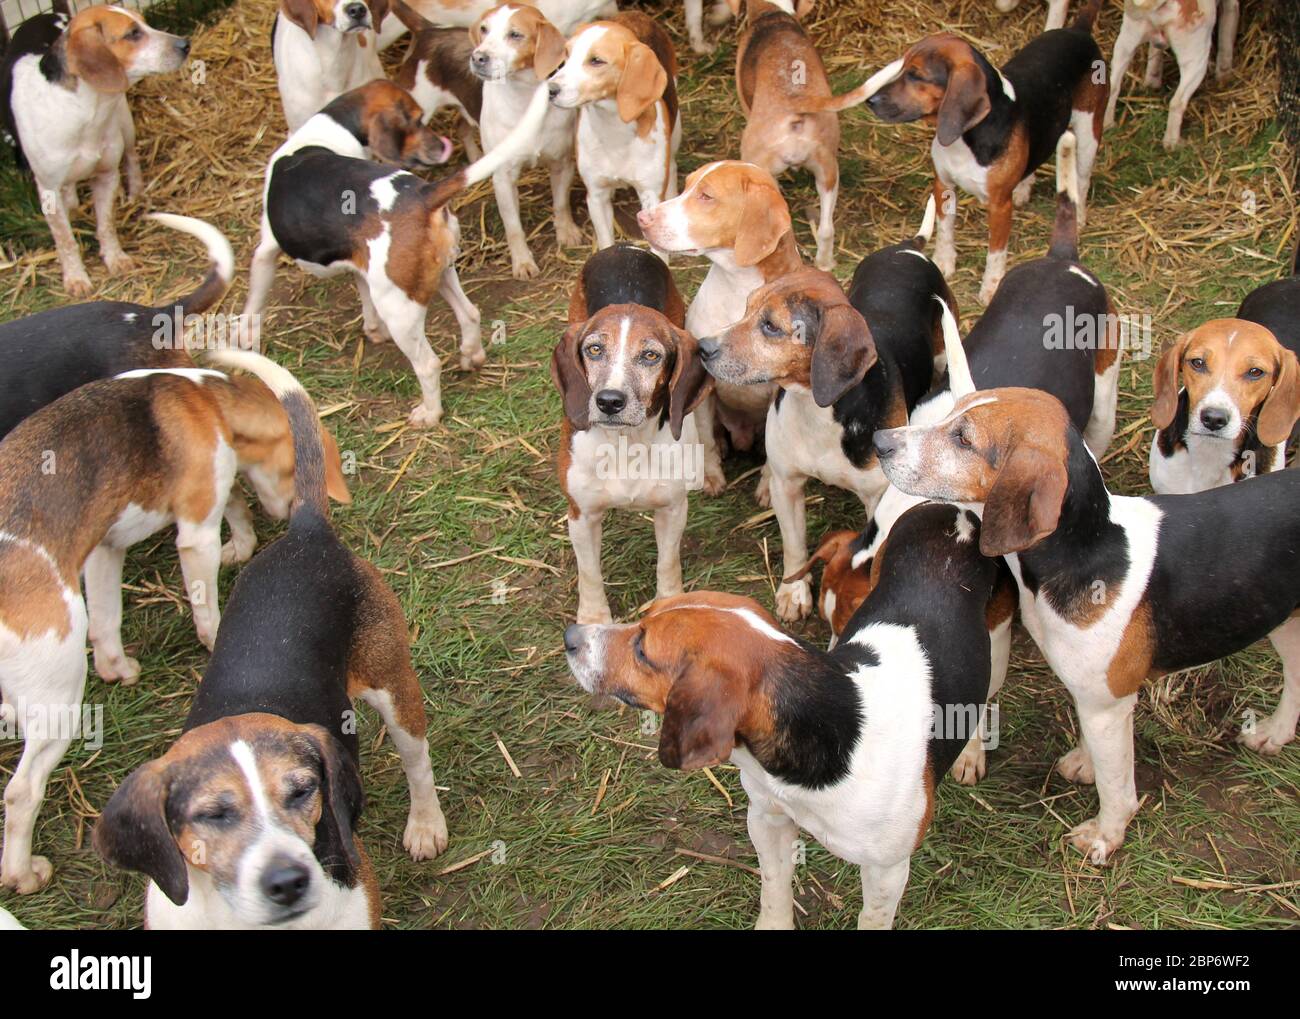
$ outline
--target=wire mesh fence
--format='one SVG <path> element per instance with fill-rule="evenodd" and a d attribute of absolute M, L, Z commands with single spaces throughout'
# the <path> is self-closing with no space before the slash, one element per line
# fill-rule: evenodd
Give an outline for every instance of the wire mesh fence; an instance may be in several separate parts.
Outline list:
<path fill-rule="evenodd" d="M 218 11 L 230 5 L 234 0 L 112 0 L 117 5 L 147 13 L 150 24 L 162 30 L 183 33 Z M 10 35 L 25 21 L 38 14 L 59 11 L 73 13 L 104 0 L 0 0 L 0 18 Z"/>

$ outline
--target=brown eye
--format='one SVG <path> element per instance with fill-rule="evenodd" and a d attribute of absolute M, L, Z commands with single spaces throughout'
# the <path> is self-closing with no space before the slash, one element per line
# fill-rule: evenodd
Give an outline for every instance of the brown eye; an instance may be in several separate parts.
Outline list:
<path fill-rule="evenodd" d="M 599 343 L 590 343 L 583 349 L 587 357 L 594 358 L 599 358 L 603 353 L 603 345 Z"/>
<path fill-rule="evenodd" d="M 606 61 L 593 55 L 588 61 L 589 65 L 597 67 L 604 66 Z"/>
<path fill-rule="evenodd" d="M 1258 367 L 1251 367 L 1245 374 L 1247 378 L 1253 381 L 1256 381 L 1264 377 L 1265 373 L 1264 370 Z"/>
<path fill-rule="evenodd" d="M 700 201 L 709 202 L 713 201 L 713 196 L 702 190 L 696 193 Z"/>
<path fill-rule="evenodd" d="M 661 355 L 658 351 L 652 350 L 646 350 L 642 355 L 642 360 L 649 364 L 653 364 L 658 363 L 661 359 Z"/>
<path fill-rule="evenodd" d="M 1191 358 L 1188 363 L 1193 370 L 1197 372 L 1204 372 L 1207 368 L 1205 360 L 1199 357 Z"/>

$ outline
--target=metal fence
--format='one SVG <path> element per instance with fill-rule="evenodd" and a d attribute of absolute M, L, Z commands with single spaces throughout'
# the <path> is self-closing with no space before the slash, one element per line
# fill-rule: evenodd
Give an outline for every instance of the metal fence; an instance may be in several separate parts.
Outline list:
<path fill-rule="evenodd" d="M 11 35 L 21 23 L 37 14 L 58 10 L 74 13 L 94 4 L 107 2 L 141 11 L 152 10 L 149 23 L 162 30 L 185 33 L 216 11 L 229 5 L 234 0 L 0 0 L 0 20 Z"/>

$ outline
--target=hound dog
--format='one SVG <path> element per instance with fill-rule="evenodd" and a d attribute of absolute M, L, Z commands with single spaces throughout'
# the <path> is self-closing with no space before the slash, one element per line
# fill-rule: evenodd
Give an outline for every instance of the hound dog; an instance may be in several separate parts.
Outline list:
<path fill-rule="evenodd" d="M 281 0 L 273 29 L 272 49 L 278 89 L 290 135 L 332 100 L 373 80 L 385 77 L 380 61 L 375 31 L 388 12 L 388 0 Z"/>
<path fill-rule="evenodd" d="M 483 82 L 483 101 L 480 134 L 485 152 L 500 147 L 525 115 L 532 97 L 564 59 L 565 37 L 538 9 L 518 3 L 503 3 L 484 14 L 469 31 L 474 45 L 470 68 Z M 535 278 L 540 272 L 529 248 L 520 217 L 517 183 L 522 170 L 539 161 L 547 166 L 550 176 L 556 236 L 561 247 L 580 246 L 583 235 L 572 218 L 569 195 L 576 170 L 574 149 L 576 112 L 551 105 L 531 146 L 512 149 L 509 159 L 501 160 L 492 176 L 497 205 L 505 230 L 515 279 Z"/>
<path fill-rule="evenodd" d="M 1288 275 L 1260 286 L 1244 298 L 1236 314 L 1237 318 L 1257 323 L 1270 330 L 1282 345 L 1300 355 L 1300 244 L 1292 257 Z"/>
<path fill-rule="evenodd" d="M 0 654 L 0 692 L 9 721 L 24 738 L 23 755 L 5 790 L 5 835 L 0 884 L 26 894 L 46 885 L 53 871 L 47 859 L 31 855 L 32 831 L 48 778 L 78 733 L 87 665 L 84 645 L 89 634 L 97 673 L 107 681 L 135 682 L 140 664 L 126 655 L 121 638 L 121 577 L 126 548 L 174 522 L 181 567 L 198 637 L 211 649 L 219 623 L 218 573 L 221 551 L 220 524 L 241 455 L 254 455 L 269 492 L 292 491 L 293 459 L 268 435 L 275 398 L 258 382 L 238 384 L 209 369 L 143 369 L 82 386 L 26 418 L 0 444 Z M 335 449 L 328 463 L 330 492 L 343 500 L 348 495 Z M 79 578 L 84 573 L 86 594 L 83 601 Z"/>
<path fill-rule="evenodd" d="M 1108 493 L 1099 466 L 1058 399 L 1039 390 L 1008 388 L 967 393 L 944 421 L 876 433 L 875 444 L 883 468 L 895 486 L 913 495 L 976 506 L 982 517 L 980 548 L 987 555 L 1005 555 L 1020 588 L 1020 612 L 1029 632 L 1075 700 L 1082 729 L 1079 745 L 1057 761 L 1057 770 L 1070 781 L 1096 782 L 1101 812 L 1073 829 L 1069 839 L 1094 863 L 1103 864 L 1122 843 L 1127 825 L 1138 806 L 1133 767 L 1133 712 L 1142 680 L 1214 661 L 1268 636 L 1282 659 L 1285 686 L 1275 713 L 1244 728 L 1238 739 L 1253 750 L 1272 755 L 1294 739 L 1300 703 L 1300 518 L 1276 509 L 1300 499 L 1300 472 L 1284 471 L 1192 495 L 1123 497 Z M 1215 555 L 1205 558 L 1206 535 L 1213 535 Z"/>
<path fill-rule="evenodd" d="M 680 544 L 687 518 L 689 491 L 698 491 L 703 482 L 697 428 L 693 412 L 712 384 L 699 360 L 695 341 L 682 327 L 685 308 L 667 267 L 650 252 L 628 245 L 617 245 L 595 254 L 586 262 L 570 302 L 568 328 L 554 350 L 551 371 L 564 406 L 557 474 L 569 505 L 568 526 L 579 573 L 579 623 L 606 623 L 612 619 L 601 574 L 601 539 L 604 516 L 612 508 L 653 510 L 658 551 L 656 595 L 661 598 L 682 592 Z"/>
<path fill-rule="evenodd" d="M 463 29 L 430 26 L 418 19 L 404 60 L 393 76 L 394 83 L 409 92 L 419 105 L 426 121 L 442 108 L 451 107 L 457 111 L 460 139 L 470 160 L 477 160 L 483 154 L 476 135 L 481 116 L 483 83 L 470 69 L 470 56 L 474 47 Z M 392 7 L 399 17 L 416 18 L 400 0 L 395 0 Z"/>
<path fill-rule="evenodd" d="M 834 96 L 820 54 L 798 19 L 815 6 L 809 0 L 748 0 L 748 26 L 738 45 L 735 70 L 737 89 L 746 124 L 741 141 L 741 159 L 762 167 L 776 177 L 793 168 L 804 168 L 813 174 L 819 197 L 820 213 L 816 230 L 817 248 L 815 266 L 828 272 L 834 268 L 834 213 L 839 191 L 838 151 L 839 137 L 838 112 L 862 103 L 895 74 L 887 68 L 860 87 L 840 96 Z M 728 0 L 737 15 L 745 0 Z"/>
<path fill-rule="evenodd" d="M 483 158 L 436 183 L 363 158 L 368 150 L 391 164 L 425 166 L 445 160 L 450 146 L 421 123 L 421 110 L 411 96 L 389 81 L 374 81 L 335 100 L 308 122 L 273 154 L 267 168 L 260 242 L 252 261 L 248 296 L 243 313 L 244 335 L 255 335 L 281 250 L 317 276 L 350 271 L 358 285 L 366 337 L 376 343 L 391 337 L 411 363 L 423 395 L 407 419 L 413 427 L 432 427 L 442 419 L 441 362 L 424 335 L 427 306 L 437 291 L 452 308 L 461 330 L 460 366 L 463 371 L 477 370 L 487 358 L 481 343 L 480 313 L 463 291 L 455 267 L 460 227 L 448 204 L 462 190 L 486 178 L 531 145 L 547 111 L 546 90 L 539 87 L 512 134 Z"/>
<path fill-rule="evenodd" d="M 750 294 L 762 285 L 803 267 L 795 242 L 789 209 L 773 176 L 761 168 L 744 162 L 722 161 L 701 166 L 687 178 L 685 190 L 677 197 L 638 214 L 638 222 L 647 241 L 660 251 L 705 255 L 712 264 L 687 311 L 686 328 L 694 337 L 715 335 L 743 317 Z M 761 432 L 776 385 L 740 386 L 718 383 L 714 397 L 703 401 L 695 414 L 705 457 L 705 493 L 717 494 L 727 486 L 715 438 L 715 422 L 723 427 L 733 449 L 750 449 Z M 764 470 L 757 495 L 761 504 L 768 502 L 768 472 Z"/>
<path fill-rule="evenodd" d="M 1247 477 L 1279 470 L 1286 466 L 1286 447 L 1300 414 L 1300 363 L 1295 352 L 1283 346 L 1268 328 L 1240 319 L 1219 319 L 1205 323 L 1177 339 L 1162 355 L 1154 373 L 1154 400 L 1151 415 L 1157 429 L 1150 451 L 1149 471 L 1152 488 L 1160 494 L 1185 494 L 1232 483 Z"/>
<path fill-rule="evenodd" d="M 871 437 L 876 428 L 905 424 L 910 411 L 935 381 L 935 361 L 942 348 L 937 297 L 953 300 L 938 268 L 922 253 L 935 219 L 932 199 L 919 235 L 907 242 L 893 245 L 864 259 L 855 276 L 853 299 L 847 298 L 832 275 L 807 268 L 781 277 L 751 294 L 745 317 L 716 336 L 699 338 L 700 356 L 713 378 L 730 385 L 775 384 L 781 388 L 768 413 L 765 437 L 772 506 L 782 533 L 783 579 L 800 574 L 807 562 L 803 488 L 810 477 L 857 494 L 869 518 L 887 484 L 872 454 Z M 808 614 L 812 606 L 810 579 L 784 579 L 776 594 L 776 615 L 792 622 Z"/>
<path fill-rule="evenodd" d="M 880 582 L 850 622 L 843 641 L 829 654 L 789 636 L 753 600 L 715 593 L 693 593 L 655 602 L 641 621 L 620 626 L 570 626 L 564 636 L 569 668 L 585 690 L 663 714 L 658 757 L 666 767 L 692 771 L 729 760 L 738 767 L 749 802 L 747 820 L 762 875 L 758 929 L 793 928 L 794 840 L 802 828 L 838 857 L 861 868 L 863 899 L 858 928 L 889 929 L 907 881 L 910 857 L 934 818 L 934 788 L 975 731 L 989 682 L 989 643 L 985 620 L 998 565 L 979 553 L 979 524 L 971 512 L 927 504 L 905 515 L 882 556 Z"/>
<path fill-rule="evenodd" d="M 279 398 L 290 422 L 298 470 L 289 529 L 240 573 L 217 642 L 179 739 L 164 755 L 137 768 L 116 791 L 93 829 L 94 848 L 108 863 L 149 876 L 144 925 L 151 929 L 301 929 L 378 928 L 381 912 L 374 870 L 355 832 L 364 801 L 352 699 L 359 696 L 379 713 L 400 757 L 412 798 L 403 843 L 414 860 L 430 859 L 446 847 L 448 838 L 430 764 L 422 689 L 411 662 L 407 625 L 397 598 L 374 567 L 342 545 L 329 523 L 325 459 L 312 402 L 289 373 L 256 354 L 232 351 L 216 354 L 216 362 L 254 372 Z"/>
<path fill-rule="evenodd" d="M 567 42 L 564 61 L 547 81 L 552 104 L 562 109 L 577 109 L 577 167 L 587 191 L 587 204 L 599 249 L 614 244 L 613 192 L 622 185 L 635 188 L 641 209 L 649 209 L 677 194 L 677 153 L 682 135 L 676 88 L 676 55 L 669 36 L 652 18 L 638 12 L 627 12 L 612 20 L 595 22 L 582 28 Z"/>
<path fill-rule="evenodd" d="M 121 165 L 125 159 L 129 196 L 138 196 L 143 186 L 132 118 L 124 95 L 131 85 L 148 75 L 176 71 L 186 61 L 189 40 L 150 28 L 139 14 L 117 6 L 92 6 L 67 19 L 65 15 L 39 14 L 20 25 L 0 62 L 0 126 L 16 147 L 19 165 L 29 165 L 56 248 L 65 290 L 74 297 L 86 298 L 92 288 L 70 225 L 69 213 L 77 204 L 77 184 L 90 179 L 100 253 L 110 273 L 128 272 L 133 265 L 121 248 L 112 216 L 119 183 Z"/>
<path fill-rule="evenodd" d="M 1222 81 L 1231 70 L 1239 13 L 1238 0 L 1124 0 L 1124 16 L 1114 49 L 1110 69 L 1111 90 L 1105 116 L 1105 127 L 1113 127 L 1120 86 L 1138 46 L 1150 43 L 1145 82 L 1150 89 L 1160 87 L 1165 48 L 1172 49 L 1179 68 L 1179 82 L 1171 101 L 1163 144 L 1168 151 L 1176 148 L 1181 140 L 1181 127 L 1188 103 L 1203 81 L 1209 66 L 1217 13 L 1218 31 L 1217 80 Z"/>
<path fill-rule="evenodd" d="M 936 172 L 934 191 L 940 209 L 935 260 L 949 277 L 955 268 L 954 228 L 956 204 L 954 187 L 962 188 L 988 206 L 989 246 L 979 300 L 987 305 L 992 299 L 1005 272 L 1014 205 L 1023 205 L 1029 198 L 1035 169 L 1052 155 L 1063 132 L 1071 127 L 1078 139 L 1078 219 L 1083 224 L 1090 178 L 1102 131 L 1102 118 L 1108 93 L 1100 50 L 1091 31 L 1101 0 L 1089 0 L 1069 28 L 1050 31 L 1032 40 L 999 70 L 965 40 L 949 33 L 923 38 L 892 65 L 897 78 L 874 93 L 868 104 L 886 122 L 899 123 L 924 119 L 937 125 L 931 152 Z"/>
<path fill-rule="evenodd" d="M 424 24 L 457 28 L 463 30 L 472 26 L 487 12 L 498 5 L 497 0 L 408 0 L 407 5 Z M 536 7 L 546 19 L 566 35 L 579 25 L 598 17 L 612 17 L 618 14 L 617 0 L 524 0 L 528 5 Z M 390 15 L 380 27 L 380 50 L 387 48 L 411 27 L 408 20 L 400 17 L 399 0 L 390 0 Z"/>

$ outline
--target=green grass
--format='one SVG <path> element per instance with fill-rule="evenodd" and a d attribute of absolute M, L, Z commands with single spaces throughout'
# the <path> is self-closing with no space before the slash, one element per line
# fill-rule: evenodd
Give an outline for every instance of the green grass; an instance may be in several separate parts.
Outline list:
<path fill-rule="evenodd" d="M 453 842 L 444 858 L 417 866 L 400 849 L 407 805 L 403 773 L 372 712 L 362 708 L 363 769 L 369 802 L 359 830 L 384 888 L 384 917 L 392 927 L 744 928 L 757 916 L 758 879 L 746 870 L 679 854 L 679 849 L 756 865 L 744 827 L 745 798 L 733 769 L 715 769 L 729 800 L 702 775 L 663 770 L 639 712 L 593 709 L 566 673 L 559 637 L 576 604 L 574 568 L 553 468 L 560 407 L 546 368 L 581 252 L 556 256 L 541 176 L 526 181 L 524 206 L 544 280 L 529 285 L 508 281 L 500 223 L 484 188 L 459 210 L 466 237 L 465 283 L 488 321 L 502 319 L 508 331 L 479 378 L 444 372 L 445 427 L 427 434 L 394 431 L 419 396 L 411 370 L 396 350 L 368 348 L 354 371 L 360 322 L 352 288 L 280 268 L 270 322 L 271 354 L 299 374 L 322 408 L 345 403 L 327 422 L 358 464 L 353 504 L 333 514 L 344 540 L 384 571 L 407 611 L 430 718 L 431 753 Z M 1001 703 L 1001 741 L 978 788 L 941 783 L 934 826 L 916 855 L 897 924 L 909 928 L 1296 927 L 1300 869 L 1300 750 L 1261 759 L 1232 742 L 1243 709 L 1272 710 L 1281 685 L 1277 662 L 1266 644 L 1199 672 L 1167 702 L 1144 695 L 1137 716 L 1138 784 L 1144 803 L 1111 867 L 1090 868 L 1062 840 L 1067 829 L 1096 812 L 1095 791 L 1068 785 L 1051 771 L 1077 727 L 1065 692 L 1021 633 Z M 1202 116 L 1223 98 L 1212 85 L 1193 102 L 1186 129 L 1190 147 L 1170 156 L 1159 147 L 1165 108 L 1127 83 L 1119 127 L 1105 140 L 1082 254 L 1125 312 L 1152 315 L 1156 345 L 1210 316 L 1228 314 L 1247 290 L 1280 273 L 1293 205 L 1280 176 L 1285 155 L 1267 121 L 1207 137 Z M 54 775 L 36 832 L 36 849 L 55 862 L 55 881 L 35 897 L 0 896 L 0 902 L 33 927 L 125 927 L 139 924 L 143 881 L 105 868 L 89 847 L 88 827 L 119 781 L 175 738 L 206 658 L 178 601 L 181 580 L 169 534 L 134 549 L 127 562 L 126 643 L 144 667 L 138 686 L 115 689 L 90 676 L 86 700 L 105 707 L 104 749 L 74 748 Z M 913 231 L 929 181 L 926 130 L 884 126 L 859 111 L 844 115 L 839 278 L 865 253 Z M 770 606 L 780 538 L 771 519 L 753 524 L 752 475 L 716 499 L 694 498 L 683 549 L 687 586 L 747 593 Z M 741 123 L 735 113 L 729 44 L 710 60 L 692 60 L 683 47 L 684 171 L 735 151 Z M 623 512 L 607 521 L 603 563 L 614 613 L 630 617 L 653 593 L 654 536 L 647 516 Z M 802 926 L 852 927 L 861 898 L 856 872 L 810 840 L 796 879 Z M 1105 467 L 1115 490 L 1144 492 L 1151 363 L 1126 366 L 1116 449 L 1139 440 Z M 166 252 L 135 279 L 107 281 L 89 256 L 86 263 L 104 295 L 127 299 L 184 292 L 202 269 L 189 241 L 166 238 Z M 939 12 L 892 0 L 878 14 L 844 13 L 864 28 L 852 63 L 834 69 L 843 89 L 894 55 L 865 29 L 889 18 L 937 24 Z M 982 213 L 967 199 L 959 219 L 957 292 L 970 327 L 982 263 Z M 1044 184 L 1014 225 L 1012 264 L 1046 248 L 1053 199 Z M 808 534 L 862 523 L 851 497 L 811 484 Z M 0 292 L 0 305 L 19 315 L 63 301 L 50 263 L 39 264 L 33 285 Z M 982 38 L 1024 37 L 1042 16 L 1032 3 L 1008 19 L 984 14 L 984 4 L 970 6 Z M 256 201 L 214 216 L 246 257 L 256 224 Z M 795 174 L 784 183 L 805 246 L 812 240 L 802 212 L 816 201 L 810 178 Z M 278 128 L 254 147 L 229 146 L 253 187 Z M 435 301 L 428 333 L 445 357 L 456 345 L 450 314 Z M 1269 892 L 1197 889 L 1174 878 L 1291 885 Z M 127 250 L 159 242 L 157 230 L 123 224 Z M 1247 56 L 1261 39 L 1257 7 L 1249 8 L 1240 49 Z M 688 295 L 704 273 L 696 259 L 673 265 Z M 264 31 L 270 13 L 249 2 L 232 12 Z M 1257 217 L 1242 219 L 1237 196 L 1247 186 L 1260 196 Z M 20 748 L 0 746 L 0 776 L 13 771 Z M 1152 255 L 1137 214 L 1170 248 Z M 194 201 L 210 199 L 226 181 L 196 184 Z M 810 620 L 798 632 L 821 643 L 827 630 Z M 499 737 L 522 774 L 515 778 L 496 744 Z M 278 528 L 259 519 L 259 538 L 268 542 Z M 683 865 L 690 873 L 666 888 L 658 887 Z M 756 463 L 728 464 L 733 481 Z M 279 125 L 271 89 L 265 119 Z M 1259 86 L 1246 74 L 1232 94 Z M 488 851 L 469 867 L 440 872 Z"/>

